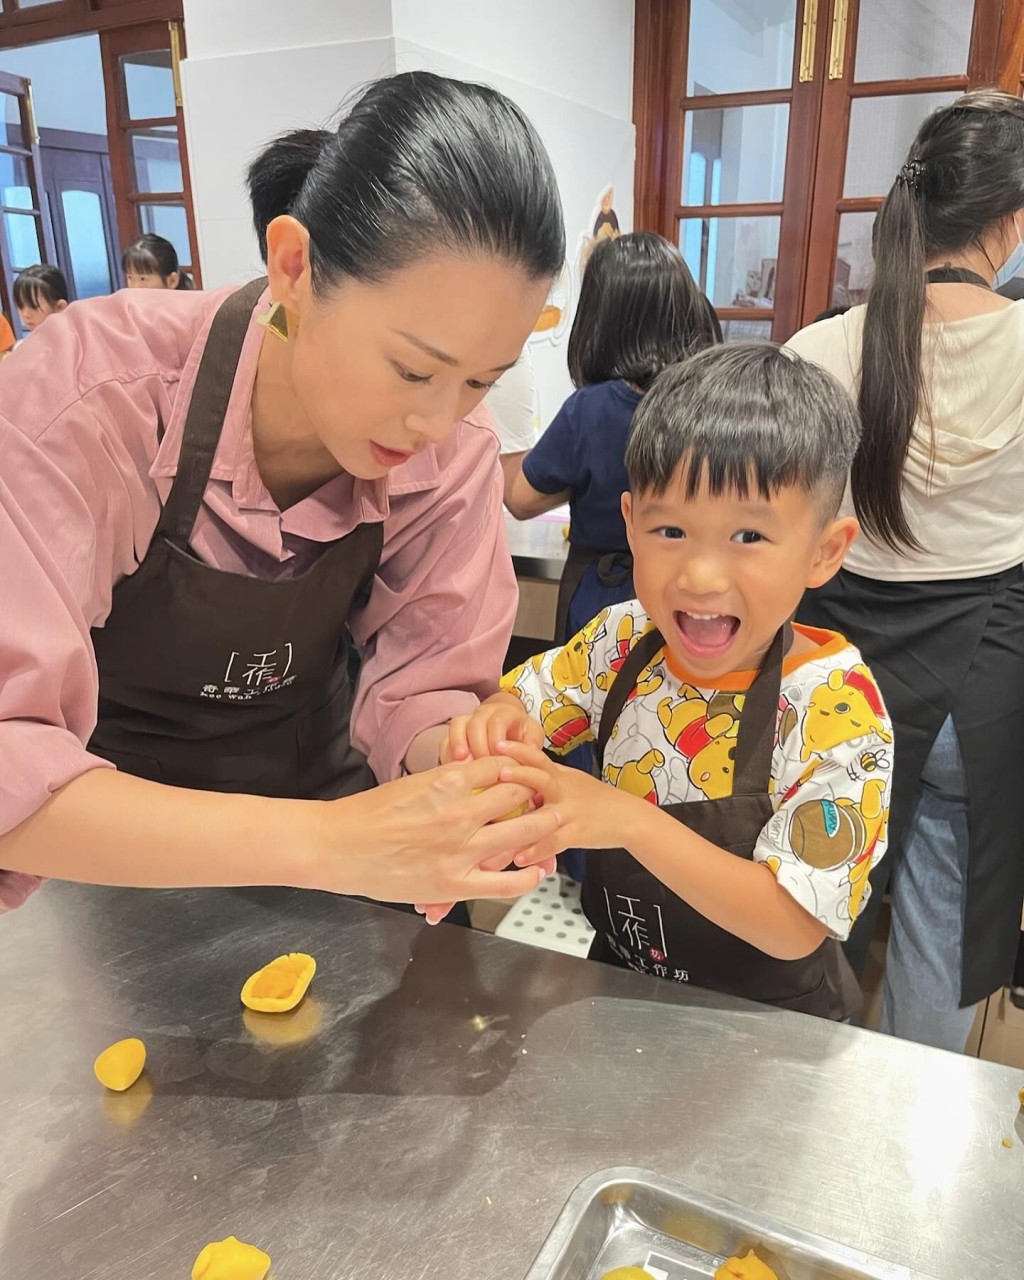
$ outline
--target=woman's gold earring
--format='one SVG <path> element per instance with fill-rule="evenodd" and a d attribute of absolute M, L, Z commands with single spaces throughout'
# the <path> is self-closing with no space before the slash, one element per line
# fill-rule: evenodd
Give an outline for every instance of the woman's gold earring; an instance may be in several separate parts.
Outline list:
<path fill-rule="evenodd" d="M 282 341 L 287 342 L 290 336 L 288 316 L 284 304 L 280 303 L 274 303 L 268 313 L 258 318 L 257 322 Z"/>

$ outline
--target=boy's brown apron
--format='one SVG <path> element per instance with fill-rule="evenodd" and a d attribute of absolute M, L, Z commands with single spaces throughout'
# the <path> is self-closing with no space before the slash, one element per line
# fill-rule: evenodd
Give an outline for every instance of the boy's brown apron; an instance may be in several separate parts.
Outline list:
<path fill-rule="evenodd" d="M 349 732 L 352 695 L 348 671 L 351 640 L 347 624 L 352 609 L 369 590 L 383 546 L 383 524 L 366 522 L 327 547 L 308 571 L 294 579 L 270 582 L 214 569 L 198 560 L 189 549 L 192 529 L 207 486 L 244 339 L 266 280 L 257 280 L 225 300 L 214 319 L 187 416 L 177 472 L 153 539 L 137 571 L 115 587 L 110 617 L 92 633 L 100 679 L 99 720 L 89 748 L 131 774 L 181 787 L 282 797 L 327 799 L 369 788 L 376 783 L 364 757 L 351 746 Z"/>
<path fill-rule="evenodd" d="M 592 958 L 733 995 L 837 1020 L 854 1016 L 862 1004 L 858 985 L 837 941 L 828 938 L 814 953 L 795 961 L 775 960 L 707 919 L 672 892 L 623 849 L 591 851 L 583 887 L 583 910 L 598 933 L 590 952 Z M 769 792 L 783 657 L 789 627 L 780 630 L 745 699 L 736 745 L 733 793 L 727 798 L 664 805 L 665 811 L 703 838 L 739 857 L 750 859 L 759 836 L 774 812 Z M 657 629 L 646 634 L 634 647 L 610 688 L 601 717 L 596 756 L 601 769 L 610 735 L 643 670 L 665 645 Z"/>

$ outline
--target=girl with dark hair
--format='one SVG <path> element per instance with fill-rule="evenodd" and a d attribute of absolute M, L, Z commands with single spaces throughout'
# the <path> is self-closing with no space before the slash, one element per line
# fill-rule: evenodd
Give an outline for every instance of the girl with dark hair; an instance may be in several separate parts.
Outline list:
<path fill-rule="evenodd" d="M 568 500 L 571 509 L 570 550 L 560 586 L 555 640 L 563 644 L 604 607 L 633 598 L 632 564 L 620 502 L 627 488 L 625 462 L 626 441 L 635 408 L 662 368 L 722 339 L 717 315 L 694 281 L 681 255 L 668 241 L 651 232 L 634 232 L 596 245 L 584 273 L 579 302 L 568 345 L 568 364 L 575 390 L 514 474 L 506 474 L 505 503 L 516 519 L 529 519 Z"/>
<path fill-rule="evenodd" d="M 70 295 L 66 278 L 60 269 L 50 264 L 36 264 L 21 271 L 14 281 L 13 294 L 21 323 L 28 332 L 33 332 L 41 326 L 46 319 L 67 309 Z"/>
<path fill-rule="evenodd" d="M 170 241 L 153 233 L 147 233 L 132 242 L 125 250 L 122 257 L 122 267 L 127 288 L 137 288 L 175 290 L 191 290 L 195 286 L 190 276 L 181 269 L 176 249 Z"/>
<path fill-rule="evenodd" d="M 860 647 L 878 680 L 895 724 L 895 776 L 890 826 L 892 878 L 893 919 L 886 968 L 882 1030 L 953 1050 L 964 1050 L 979 1002 L 1011 979 L 1024 897 L 1024 791 L 1017 776 L 1024 753 L 1024 384 L 1024 307 L 994 292 L 1024 261 L 1024 102 L 992 89 L 970 93 L 926 118 L 877 220 L 876 273 L 866 306 L 799 332 L 788 345 L 831 371 L 857 396 L 864 426 L 846 509 L 859 517 L 864 531 L 835 581 L 808 594 L 797 616 L 802 622 L 839 629 Z M 869 909 L 853 934 L 852 958 L 861 966 L 878 911 Z"/>
<path fill-rule="evenodd" d="M 515 853 L 552 831 L 556 820 L 539 811 L 490 826 L 530 796 L 524 788 L 501 783 L 495 758 L 436 767 L 448 719 L 471 710 L 499 676 L 518 596 L 503 534 L 497 439 L 472 414 L 493 382 L 516 361 L 565 255 L 561 206 L 551 164 L 534 130 L 514 103 L 490 89 L 417 72 L 386 78 L 365 89 L 335 132 L 295 132 L 271 144 L 248 171 L 255 227 L 268 275 L 242 289 L 162 295 L 136 289 L 81 303 L 53 322 L 5 372 L 0 427 L 0 554 L 5 580 L 0 657 L 0 903 L 14 904 L 44 876 L 143 886 L 291 884 L 402 902 L 516 894 L 537 885 L 538 870 L 501 872 Z M 347 675 L 352 643 L 363 652 L 357 689 Z"/>

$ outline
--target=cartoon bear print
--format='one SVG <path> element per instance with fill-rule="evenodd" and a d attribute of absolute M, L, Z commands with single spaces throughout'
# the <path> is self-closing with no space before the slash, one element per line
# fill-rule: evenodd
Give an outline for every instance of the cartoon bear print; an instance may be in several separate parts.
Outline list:
<path fill-rule="evenodd" d="M 893 739 L 883 724 L 884 708 L 878 691 L 866 667 L 858 665 L 845 672 L 836 669 L 831 672 L 827 682 L 816 687 L 811 694 L 804 720 L 801 759 L 806 763 L 814 753 L 824 755 L 843 743 L 858 740 L 874 734 L 888 744 Z"/>

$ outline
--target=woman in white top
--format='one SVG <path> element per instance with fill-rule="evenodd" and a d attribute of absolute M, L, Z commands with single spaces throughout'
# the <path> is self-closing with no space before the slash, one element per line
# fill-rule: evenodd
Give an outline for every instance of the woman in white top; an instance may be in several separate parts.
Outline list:
<path fill-rule="evenodd" d="M 865 434 L 852 470 L 849 504 L 864 528 L 836 582 L 805 597 L 799 619 L 842 631 L 861 648 L 883 691 L 896 727 L 894 785 L 890 832 L 893 910 L 883 1007 L 883 1031 L 954 1050 L 964 1049 L 979 1001 L 1011 979 L 1024 895 L 1024 784 L 1024 490 L 1024 307 L 993 292 L 1024 261 L 1024 102 L 992 89 L 969 94 L 926 118 L 878 218 L 875 279 L 866 306 L 797 333 L 788 346 L 832 371 L 857 396 Z M 853 961 L 862 963 L 877 912 L 868 912 L 854 935 Z"/>

